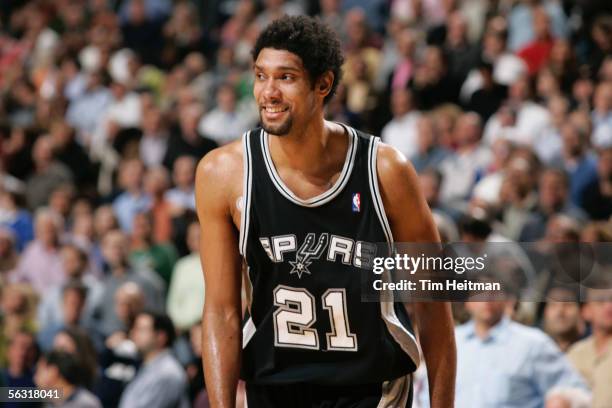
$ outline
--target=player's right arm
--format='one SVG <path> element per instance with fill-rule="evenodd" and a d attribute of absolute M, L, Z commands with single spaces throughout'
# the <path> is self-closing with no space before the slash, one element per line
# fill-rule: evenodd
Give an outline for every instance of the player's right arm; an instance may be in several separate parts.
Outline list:
<path fill-rule="evenodd" d="M 202 324 L 203 333 L 202 340 L 203 365 L 207 390 L 211 406 L 215 408 L 226 408 L 235 406 L 242 343 L 241 320 L 241 257 L 238 250 L 238 232 L 233 221 L 232 215 L 236 184 L 241 187 L 240 176 L 242 172 L 241 156 L 231 144 L 213 151 L 204 157 L 198 165 L 196 172 L 195 190 L 197 211 L 201 229 L 200 254 L 205 277 L 205 301 Z"/>

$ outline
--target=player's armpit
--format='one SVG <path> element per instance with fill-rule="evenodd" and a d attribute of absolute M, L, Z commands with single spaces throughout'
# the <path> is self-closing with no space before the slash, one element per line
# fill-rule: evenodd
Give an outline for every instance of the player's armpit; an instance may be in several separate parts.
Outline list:
<path fill-rule="evenodd" d="M 201 231 L 200 254 L 205 277 L 205 301 L 202 325 L 203 329 L 202 346 L 205 377 L 211 407 L 234 407 L 240 366 L 241 334 L 241 259 L 238 249 L 238 232 L 233 223 L 230 204 L 231 198 L 231 182 L 236 176 L 236 169 L 241 169 L 240 158 L 227 149 L 221 148 L 210 153 L 201 160 L 196 171 L 196 204 Z"/>

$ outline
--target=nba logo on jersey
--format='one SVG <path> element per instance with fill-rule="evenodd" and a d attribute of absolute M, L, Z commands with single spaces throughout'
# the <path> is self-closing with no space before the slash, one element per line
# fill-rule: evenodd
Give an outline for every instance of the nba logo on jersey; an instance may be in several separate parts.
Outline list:
<path fill-rule="evenodd" d="M 360 198 L 360 193 L 353 193 L 352 200 L 352 211 L 355 212 L 360 212 L 361 201 Z"/>

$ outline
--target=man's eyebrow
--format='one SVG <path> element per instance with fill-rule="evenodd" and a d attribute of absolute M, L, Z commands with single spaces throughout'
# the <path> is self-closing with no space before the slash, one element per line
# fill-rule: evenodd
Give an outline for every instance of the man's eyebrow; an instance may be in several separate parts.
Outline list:
<path fill-rule="evenodd" d="M 280 71 L 290 71 L 301 72 L 301 70 L 299 68 L 291 66 L 278 66 L 276 67 L 272 67 L 272 69 Z M 254 64 L 253 67 L 256 70 L 264 71 L 264 68 L 256 64 Z"/>

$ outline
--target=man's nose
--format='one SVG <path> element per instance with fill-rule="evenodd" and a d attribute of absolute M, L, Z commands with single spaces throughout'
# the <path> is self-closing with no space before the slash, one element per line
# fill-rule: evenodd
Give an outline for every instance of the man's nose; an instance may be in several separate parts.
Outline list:
<path fill-rule="evenodd" d="M 280 99 L 281 95 L 281 93 L 277 83 L 274 78 L 271 78 L 267 79 L 264 85 L 263 94 L 267 101 L 268 100 L 276 100 Z"/>

